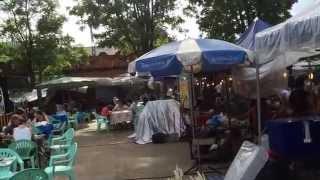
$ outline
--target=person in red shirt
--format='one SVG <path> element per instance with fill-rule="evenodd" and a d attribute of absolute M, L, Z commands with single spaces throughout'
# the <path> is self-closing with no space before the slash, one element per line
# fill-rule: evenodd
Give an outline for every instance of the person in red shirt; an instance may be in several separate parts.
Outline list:
<path fill-rule="evenodd" d="M 100 113 L 101 115 L 106 117 L 109 118 L 111 114 L 112 111 L 109 109 L 108 105 L 104 103 Z"/>

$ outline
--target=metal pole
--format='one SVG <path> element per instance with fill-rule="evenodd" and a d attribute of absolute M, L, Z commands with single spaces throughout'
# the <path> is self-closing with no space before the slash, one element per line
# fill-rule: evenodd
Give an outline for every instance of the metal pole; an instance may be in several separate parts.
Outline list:
<path fill-rule="evenodd" d="M 37 90 L 38 105 L 38 107 L 40 110 L 44 110 L 42 108 L 42 89 L 40 88 L 35 89 Z"/>
<path fill-rule="evenodd" d="M 260 83 L 260 76 L 259 69 L 260 67 L 258 63 L 256 61 L 256 92 L 257 108 L 257 112 L 258 128 L 258 142 L 260 145 L 261 141 L 261 134 L 262 136 L 261 127 L 261 123 L 262 125 L 261 118 L 261 100 Z"/>
<path fill-rule="evenodd" d="M 191 64 L 190 86 L 190 107 L 192 123 L 193 123 L 192 128 L 192 142 L 191 147 L 193 146 L 193 142 L 196 138 L 196 134 L 195 129 L 197 126 L 197 122 L 195 117 L 194 108 L 194 98 L 195 100 L 194 93 L 194 80 L 193 67 Z M 197 160 L 196 164 L 199 171 L 202 172 L 201 165 L 200 148 L 198 139 L 197 141 L 196 139 L 197 156 Z M 191 149 L 192 151 L 192 148 Z"/>

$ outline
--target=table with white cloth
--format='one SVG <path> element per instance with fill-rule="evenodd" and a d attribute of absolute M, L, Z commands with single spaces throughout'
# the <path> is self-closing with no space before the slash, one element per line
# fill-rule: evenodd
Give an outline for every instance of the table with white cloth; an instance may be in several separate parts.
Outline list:
<path fill-rule="evenodd" d="M 111 125 L 120 123 L 125 122 L 131 122 L 132 120 L 132 111 L 130 110 L 123 110 L 121 111 L 114 111 L 111 113 L 110 122 Z"/>
<path fill-rule="evenodd" d="M 165 100 L 149 101 L 144 108 L 139 117 L 136 130 L 136 144 L 144 144 L 152 142 L 152 136 L 156 133 L 161 133 L 169 135 L 176 134 L 179 138 L 185 127 L 181 118 L 180 107 L 180 103 L 172 99 L 168 99 L 170 100 Z"/>

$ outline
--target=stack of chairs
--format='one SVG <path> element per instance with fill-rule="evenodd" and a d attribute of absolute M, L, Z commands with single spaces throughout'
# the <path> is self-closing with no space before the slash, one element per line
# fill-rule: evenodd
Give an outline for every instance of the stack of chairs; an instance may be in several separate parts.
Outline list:
<path fill-rule="evenodd" d="M 8 164 L 8 171 L 0 171 L 0 180 L 4 179 L 11 180 L 53 180 L 57 176 L 67 176 L 71 180 L 76 179 L 74 170 L 75 160 L 78 148 L 78 144 L 74 140 L 75 135 L 75 131 L 73 128 L 69 128 L 60 135 L 52 135 L 46 144 L 47 148 L 51 150 L 51 155 L 49 156 L 49 160 L 48 164 L 45 168 L 41 169 L 39 164 L 38 153 L 38 149 L 37 144 L 32 141 L 28 140 L 22 140 L 16 141 L 11 143 L 8 148 L 0 149 L 0 159 L 5 159 L 12 158 L 11 164 Z M 27 162 L 31 162 L 29 166 Z"/>

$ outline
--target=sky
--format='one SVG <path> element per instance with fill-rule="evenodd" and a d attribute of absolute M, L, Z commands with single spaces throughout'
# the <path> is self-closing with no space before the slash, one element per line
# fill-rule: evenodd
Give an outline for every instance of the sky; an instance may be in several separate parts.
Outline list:
<path fill-rule="evenodd" d="M 80 19 L 77 17 L 68 15 L 67 8 L 71 7 L 75 4 L 75 0 L 59 0 L 60 7 L 59 8 L 59 12 L 62 14 L 66 15 L 68 21 L 64 24 L 63 29 L 63 33 L 68 34 L 71 36 L 75 39 L 75 44 L 78 45 L 86 46 L 90 46 L 92 45 L 90 37 L 89 29 L 87 28 L 86 28 L 82 31 L 80 31 L 80 27 L 76 22 Z M 199 31 L 199 27 L 197 23 L 195 18 L 191 18 L 189 16 L 181 26 L 182 28 L 187 30 L 187 32 L 183 33 L 181 33 L 176 30 L 174 30 L 168 29 L 169 34 L 175 36 L 178 40 L 182 40 L 188 38 L 199 38 L 201 32 Z M 291 11 L 292 15 L 296 15 L 302 11 L 306 8 L 312 5 L 316 0 L 298 0 L 298 2 L 294 4 Z M 179 7 L 174 13 L 175 15 L 179 15 L 183 17 L 182 10 L 186 5 L 186 1 L 184 0 L 179 0 L 178 3 L 179 3 L 178 7 Z"/>

